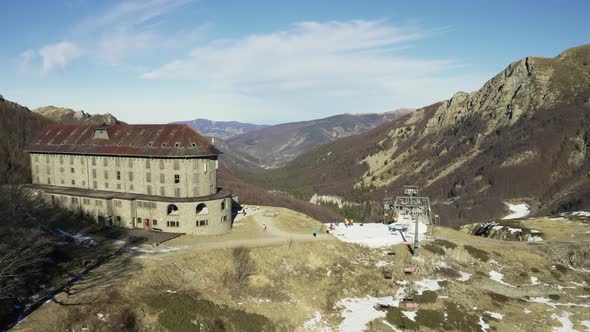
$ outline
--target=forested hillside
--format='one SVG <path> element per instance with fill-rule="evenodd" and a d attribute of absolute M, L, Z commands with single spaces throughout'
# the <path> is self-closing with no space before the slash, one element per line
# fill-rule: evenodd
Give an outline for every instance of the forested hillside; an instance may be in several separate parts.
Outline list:
<path fill-rule="evenodd" d="M 23 147 L 29 143 L 37 134 L 42 129 L 52 121 L 32 112 L 27 108 L 13 102 L 0 98 L 0 184 L 29 182 L 30 176 L 30 167 L 28 157 L 23 151 Z"/>

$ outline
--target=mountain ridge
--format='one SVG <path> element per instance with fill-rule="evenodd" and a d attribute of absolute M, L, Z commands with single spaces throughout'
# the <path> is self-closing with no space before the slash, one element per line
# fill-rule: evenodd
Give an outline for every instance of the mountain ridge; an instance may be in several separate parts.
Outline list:
<path fill-rule="evenodd" d="M 31 110 L 35 113 L 45 117 L 53 121 L 66 124 L 118 124 L 123 123 L 110 113 L 98 114 L 93 115 L 85 112 L 82 110 L 78 111 L 68 108 L 49 105 Z"/>
<path fill-rule="evenodd" d="M 473 93 L 456 93 L 449 99 L 425 107 L 362 134 L 345 138 L 320 146 L 301 155 L 283 168 L 258 174 L 240 173 L 241 177 L 272 189 L 291 193 L 300 198 L 308 199 L 314 194 L 344 196 L 348 201 L 371 202 L 371 211 L 365 213 L 377 221 L 382 210 L 380 201 L 386 192 L 398 192 L 402 185 L 413 184 L 420 185 L 426 194 L 431 195 L 446 223 L 463 223 L 497 217 L 506 209 L 502 202 L 506 200 L 525 200 L 531 202 L 536 211 L 555 212 L 569 207 L 589 205 L 590 191 L 590 44 L 563 51 L 554 58 L 527 57 L 512 63 Z"/>
<path fill-rule="evenodd" d="M 227 144 L 253 157 L 261 162 L 261 167 L 268 169 L 276 168 L 292 160 L 304 152 L 319 145 L 333 141 L 340 138 L 364 132 L 385 122 L 390 121 L 413 111 L 413 109 L 400 109 L 392 112 L 380 113 L 341 114 L 319 119 L 279 124 L 233 137 L 227 140 Z"/>
<path fill-rule="evenodd" d="M 205 136 L 223 139 L 226 140 L 232 137 L 249 132 L 269 127 L 269 125 L 260 125 L 235 121 L 215 121 L 202 118 L 199 118 L 192 120 L 172 122 L 175 123 L 179 123 L 186 124 Z"/>

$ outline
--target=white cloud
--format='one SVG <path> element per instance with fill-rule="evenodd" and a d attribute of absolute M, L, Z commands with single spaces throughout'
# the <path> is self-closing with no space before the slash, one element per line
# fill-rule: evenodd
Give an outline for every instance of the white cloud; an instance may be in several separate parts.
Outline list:
<path fill-rule="evenodd" d="M 179 7 L 191 2 L 191 0 L 151 0 L 147 1 L 123 1 L 99 15 L 87 18 L 77 25 L 75 30 L 83 32 L 101 30 L 107 27 L 120 27 L 121 25 L 130 26 L 136 26 L 145 23 L 162 16 Z"/>
<path fill-rule="evenodd" d="M 32 66 L 33 61 L 36 56 L 36 52 L 35 51 L 31 49 L 27 49 L 19 55 L 18 64 L 18 68 L 21 73 L 25 73 L 30 71 Z"/>
<path fill-rule="evenodd" d="M 75 26 L 74 31 L 77 35 L 86 36 L 92 36 L 91 40 L 93 44 L 89 47 L 95 49 L 94 55 L 101 62 L 116 65 L 122 64 L 129 58 L 133 57 L 135 62 L 151 55 L 149 50 L 173 48 L 179 45 L 186 46 L 186 43 L 193 43 L 202 38 L 206 25 L 201 25 L 186 31 L 175 31 L 164 33 L 160 31 L 162 20 L 173 11 L 191 2 L 191 0 L 152 0 L 150 1 L 124 1 L 115 5 L 98 15 L 87 18 Z"/>
<path fill-rule="evenodd" d="M 174 60 L 141 75 L 144 79 L 160 80 L 164 79 L 195 81 L 217 95 L 227 94 L 229 100 L 237 94 L 251 97 L 282 112 L 283 116 L 291 118 L 311 118 L 345 112 L 368 112 L 383 111 L 405 106 L 424 106 L 432 102 L 450 97 L 454 91 L 476 89 L 485 79 L 474 76 L 461 76 L 452 72 L 463 65 L 452 59 L 404 56 L 401 52 L 415 41 L 430 37 L 430 32 L 417 28 L 397 27 L 383 20 L 369 21 L 358 20 L 341 22 L 304 22 L 295 24 L 291 29 L 267 34 L 246 36 L 237 40 L 215 40 L 203 46 L 192 49 L 187 57 Z M 245 110 L 239 103 L 234 103 L 234 109 L 254 115 L 256 110 Z"/>
<path fill-rule="evenodd" d="M 176 60 L 143 74 L 142 78 L 193 80 L 203 82 L 216 89 L 249 93 L 256 95 L 268 93 L 285 93 L 304 90 L 315 93 L 342 95 L 384 92 L 389 88 L 391 81 L 400 82 L 436 75 L 459 65 L 452 60 L 411 58 L 397 54 L 395 48 L 408 42 L 427 37 L 427 33 L 416 29 L 406 29 L 393 26 L 383 21 L 348 21 L 344 22 L 304 22 L 295 24 L 291 30 L 261 35 L 247 36 L 239 40 L 230 41 L 218 40 L 192 50 L 189 57 Z"/>
<path fill-rule="evenodd" d="M 44 47 L 39 50 L 39 54 L 42 58 L 42 65 L 41 70 L 42 74 L 46 74 L 50 71 L 56 69 L 64 69 L 68 63 L 80 56 L 82 54 L 82 50 L 79 47 L 72 43 L 67 41 L 62 41 L 62 42 L 50 45 Z"/>

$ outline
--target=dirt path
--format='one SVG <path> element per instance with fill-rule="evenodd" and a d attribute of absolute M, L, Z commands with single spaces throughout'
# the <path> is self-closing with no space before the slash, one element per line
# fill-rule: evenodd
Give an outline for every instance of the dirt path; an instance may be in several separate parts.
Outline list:
<path fill-rule="evenodd" d="M 246 247 L 250 248 L 272 246 L 287 243 L 290 241 L 304 242 L 311 241 L 331 241 L 336 239 L 328 234 L 319 233 L 315 238 L 311 233 L 311 227 L 309 234 L 293 233 L 280 228 L 280 226 L 273 219 L 273 217 L 264 216 L 263 212 L 259 210 L 248 214 L 249 220 L 245 222 L 255 222 L 261 235 L 253 238 L 245 239 L 222 240 L 209 242 L 194 243 L 183 246 L 162 246 L 155 248 L 140 248 L 136 253 L 147 255 L 184 252 L 188 250 L 205 250 L 230 249 L 240 247 Z M 265 224 L 267 227 L 267 231 L 263 233 L 262 229 Z M 236 218 L 236 222 L 245 218 Z"/>

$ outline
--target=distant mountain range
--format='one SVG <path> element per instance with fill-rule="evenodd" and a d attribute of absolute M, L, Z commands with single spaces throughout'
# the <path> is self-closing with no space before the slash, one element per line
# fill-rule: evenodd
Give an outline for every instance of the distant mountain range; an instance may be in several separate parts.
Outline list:
<path fill-rule="evenodd" d="M 181 123 L 186 124 L 205 136 L 219 138 L 226 140 L 232 137 L 249 132 L 269 127 L 268 125 L 259 125 L 234 121 L 213 121 L 199 118 L 194 120 L 174 122 L 175 123 Z"/>
<path fill-rule="evenodd" d="M 391 112 L 376 114 L 343 114 L 316 120 L 288 123 L 271 126 L 232 137 L 226 141 L 227 145 L 233 149 L 249 155 L 251 161 L 256 161 L 260 167 L 268 169 L 278 167 L 287 163 L 308 150 L 323 144 L 345 137 L 361 133 L 406 114 L 410 113 L 414 109 L 401 109 Z"/>
<path fill-rule="evenodd" d="M 553 58 L 528 57 L 513 63 L 473 93 L 458 92 L 451 98 L 420 109 L 359 135 L 342 138 L 303 153 L 284 167 L 260 173 L 240 173 L 242 180 L 309 200 L 314 194 L 342 196 L 346 200 L 362 203 L 362 211 L 356 211 L 364 218 L 378 220 L 382 218 L 382 200 L 384 196 L 399 193 L 403 185 L 418 185 L 433 201 L 435 210 L 445 224 L 459 224 L 499 217 L 506 213 L 505 201 L 529 202 L 536 213 L 552 213 L 590 207 L 590 44 L 567 50 Z M 287 135 L 286 142 L 279 143 L 281 131 L 277 130 L 273 146 L 268 144 L 258 131 L 228 140 L 231 145 L 252 154 L 253 146 L 260 145 L 269 155 L 260 155 L 261 160 L 280 162 L 283 154 L 289 156 L 292 145 L 304 145 L 291 137 L 316 137 L 303 129 L 298 135 Z"/>

